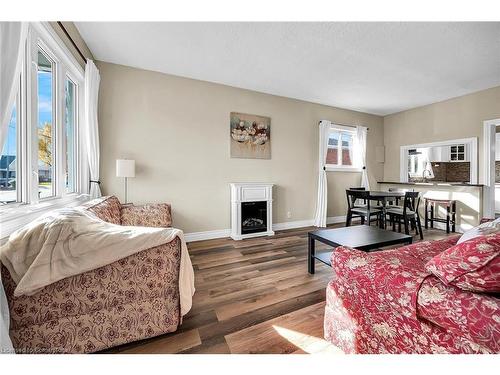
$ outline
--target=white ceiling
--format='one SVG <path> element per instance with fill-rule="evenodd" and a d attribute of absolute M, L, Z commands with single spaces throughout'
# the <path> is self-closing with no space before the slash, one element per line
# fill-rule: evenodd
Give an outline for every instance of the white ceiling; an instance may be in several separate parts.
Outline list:
<path fill-rule="evenodd" d="M 500 85 L 500 22 L 490 23 L 240 23 L 173 23 L 77 22 L 77 27 L 96 59 L 103 61 L 218 83 L 329 105 L 381 115 L 389 114 Z"/>

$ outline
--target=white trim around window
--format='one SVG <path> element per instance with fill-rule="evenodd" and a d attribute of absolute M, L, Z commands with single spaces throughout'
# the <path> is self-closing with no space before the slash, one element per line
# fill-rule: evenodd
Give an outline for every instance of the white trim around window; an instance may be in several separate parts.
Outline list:
<path fill-rule="evenodd" d="M 328 172 L 362 172 L 362 168 L 360 166 L 356 165 L 359 158 L 356 158 L 356 152 L 357 152 L 355 148 L 357 144 L 356 137 L 357 135 L 356 128 L 354 127 L 339 125 L 332 123 L 330 129 L 330 133 L 333 132 L 348 133 L 352 136 L 351 153 L 351 159 L 352 165 L 342 165 L 342 152 L 337 152 L 338 164 L 325 164 L 325 170 Z M 339 149 L 343 148 L 341 138 L 336 146 L 327 146 L 330 148 L 335 148 Z"/>
<path fill-rule="evenodd" d="M 84 138 L 81 126 L 84 119 L 83 103 L 84 95 L 84 71 L 75 58 L 47 22 L 34 22 L 30 24 L 16 107 L 17 120 L 16 179 L 16 193 L 17 201 L 0 205 L 1 223 L 2 228 L 0 238 L 4 238 L 9 232 L 33 217 L 51 209 L 76 203 L 86 199 L 88 168 L 87 156 L 84 152 Z M 51 151 L 49 168 L 51 171 L 51 190 L 48 197 L 40 197 L 39 190 L 39 108 L 39 66 L 38 53 L 39 49 L 50 60 L 51 65 L 44 65 L 51 74 L 51 99 L 50 132 Z M 74 85 L 74 115 L 72 124 L 74 135 L 73 153 L 70 159 L 66 154 L 66 82 L 69 78 Z M 66 159 L 74 160 L 74 188 L 67 192 L 66 185 Z"/>
<path fill-rule="evenodd" d="M 353 166 L 340 166 L 329 164 L 328 163 L 325 167 L 325 170 L 328 172 L 355 172 L 360 173 L 362 172 L 362 168 L 360 168 Z"/>

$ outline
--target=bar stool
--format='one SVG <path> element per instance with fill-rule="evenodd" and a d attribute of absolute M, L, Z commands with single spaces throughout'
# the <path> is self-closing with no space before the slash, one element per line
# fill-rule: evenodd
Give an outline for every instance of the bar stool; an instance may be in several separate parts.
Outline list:
<path fill-rule="evenodd" d="M 452 232 L 455 232 L 456 216 L 456 200 L 445 200 L 441 199 L 425 198 L 425 228 L 428 229 L 428 223 L 430 223 L 430 227 L 434 228 L 433 222 L 439 222 L 446 223 L 446 232 L 450 234 L 450 225 L 451 223 Z M 435 208 L 440 205 L 445 206 L 447 211 L 445 219 L 436 217 Z"/>

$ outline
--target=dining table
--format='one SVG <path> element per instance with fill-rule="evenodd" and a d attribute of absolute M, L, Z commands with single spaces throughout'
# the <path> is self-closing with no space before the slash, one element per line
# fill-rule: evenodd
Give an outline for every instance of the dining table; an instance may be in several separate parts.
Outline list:
<path fill-rule="evenodd" d="M 402 191 L 387 191 L 369 190 L 369 199 L 372 201 L 376 201 L 380 203 L 382 207 L 382 211 L 383 213 L 382 217 L 385 218 L 386 216 L 387 205 L 389 202 L 393 202 L 400 198 L 404 198 L 406 192 Z M 385 219 L 380 221 L 380 228 L 386 228 L 386 223 Z"/>

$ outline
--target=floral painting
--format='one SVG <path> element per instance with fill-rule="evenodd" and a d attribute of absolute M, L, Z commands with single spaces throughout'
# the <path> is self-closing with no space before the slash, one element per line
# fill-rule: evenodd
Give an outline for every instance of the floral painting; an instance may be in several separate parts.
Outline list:
<path fill-rule="evenodd" d="M 270 159 L 271 155 L 270 118 L 261 116 L 246 114 L 232 112 L 230 115 L 231 146 L 230 147 L 232 158 L 245 158 Z"/>

